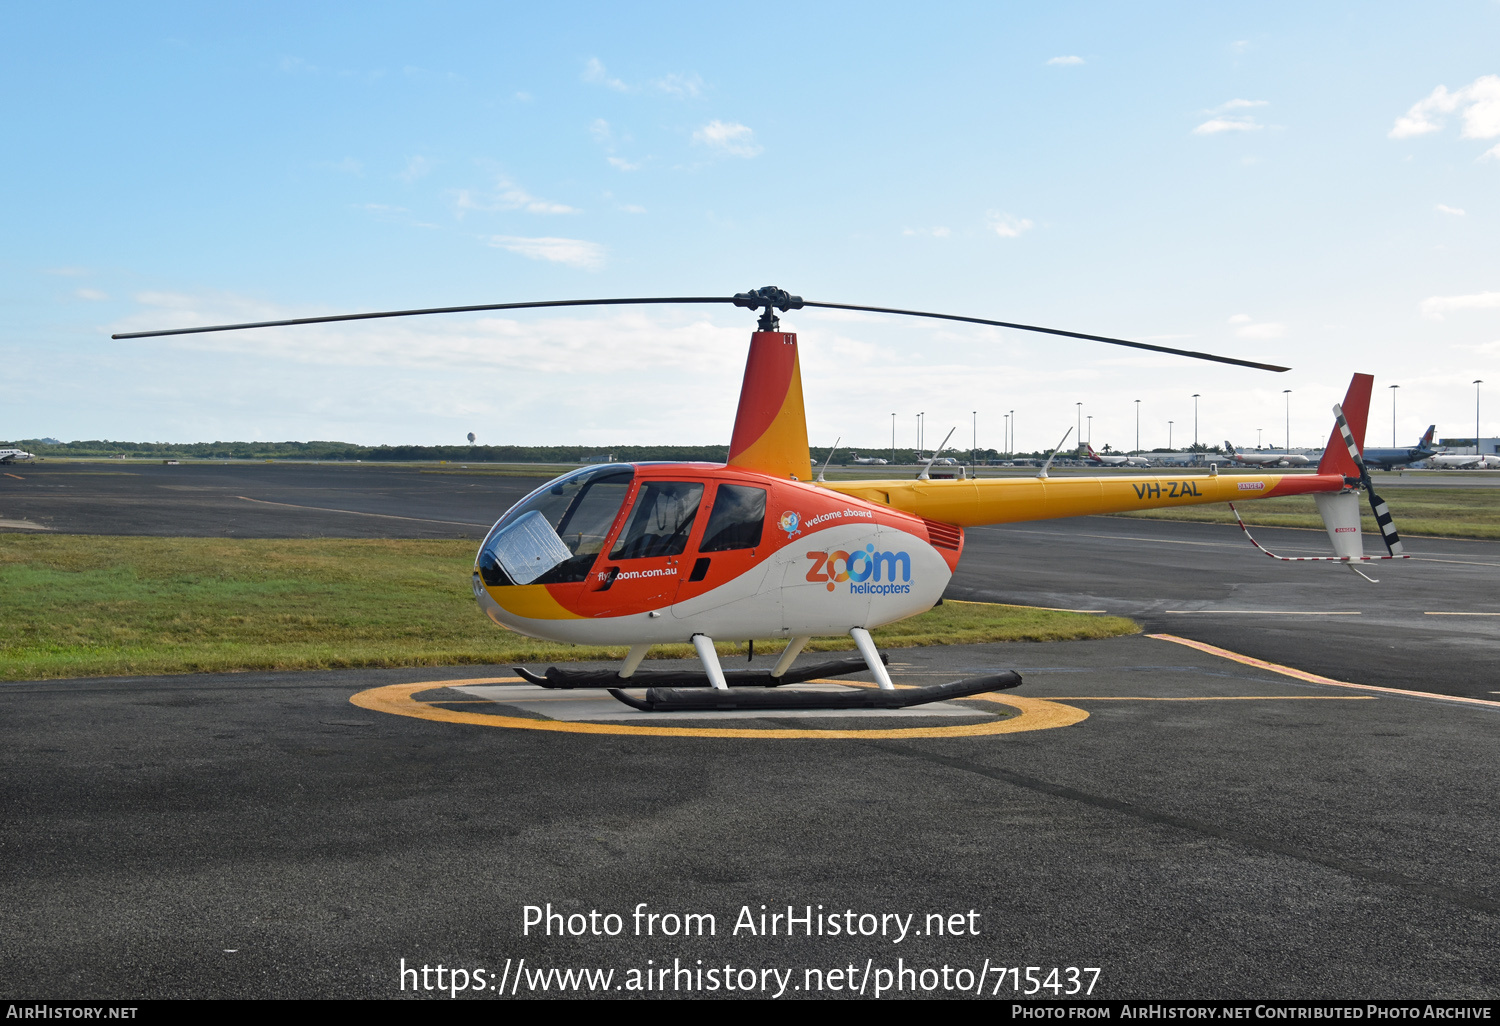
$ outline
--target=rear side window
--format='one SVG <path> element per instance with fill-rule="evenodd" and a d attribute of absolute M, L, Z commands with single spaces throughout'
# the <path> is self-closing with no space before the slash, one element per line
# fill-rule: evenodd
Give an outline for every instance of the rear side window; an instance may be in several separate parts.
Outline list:
<path fill-rule="evenodd" d="M 610 555 L 610 559 L 628 559 L 678 555 L 684 551 L 704 490 L 704 484 L 695 482 L 648 481 L 642 484 L 627 523 Z"/>
<path fill-rule="evenodd" d="M 754 548 L 760 544 L 766 508 L 766 490 L 755 487 L 721 484 L 717 490 L 707 527 L 699 551 L 712 552 Z"/>

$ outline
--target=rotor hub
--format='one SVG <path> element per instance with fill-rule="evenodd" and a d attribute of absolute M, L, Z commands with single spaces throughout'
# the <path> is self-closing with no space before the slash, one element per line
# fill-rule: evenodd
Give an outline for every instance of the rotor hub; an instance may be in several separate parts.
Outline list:
<path fill-rule="evenodd" d="M 788 310 L 801 309 L 804 304 L 803 297 L 792 295 L 785 290 L 774 286 L 767 286 L 745 293 L 736 294 L 733 298 L 734 306 L 754 309 L 765 308 L 758 322 L 758 330 L 766 332 L 779 330 L 779 320 L 774 312 L 779 309 L 784 312 Z"/>

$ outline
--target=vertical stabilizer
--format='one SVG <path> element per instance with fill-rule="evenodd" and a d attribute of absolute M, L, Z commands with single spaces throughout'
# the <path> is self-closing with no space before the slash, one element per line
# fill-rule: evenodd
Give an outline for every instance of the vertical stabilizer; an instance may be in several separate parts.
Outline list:
<path fill-rule="evenodd" d="M 1363 453 L 1366 427 L 1373 383 L 1373 375 L 1355 373 L 1341 407 L 1345 418 L 1358 449 Z M 1335 425 L 1318 468 L 1318 474 L 1338 474 L 1348 477 L 1359 477 L 1360 472 L 1349 452 L 1337 425 Z"/>
<path fill-rule="evenodd" d="M 777 331 L 758 331 L 753 333 L 730 448 L 729 465 L 800 481 L 810 481 L 812 476 L 796 334 Z"/>

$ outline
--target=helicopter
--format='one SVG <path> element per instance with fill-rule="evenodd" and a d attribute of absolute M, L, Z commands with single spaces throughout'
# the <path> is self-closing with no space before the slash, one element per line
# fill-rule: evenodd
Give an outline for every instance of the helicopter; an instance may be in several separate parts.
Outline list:
<path fill-rule="evenodd" d="M 497 520 L 478 550 L 470 581 L 479 608 L 499 627 L 555 642 L 629 646 L 618 670 L 516 669 L 525 680 L 549 689 L 603 688 L 624 704 L 645 711 L 896 709 L 1012 688 L 1023 682 L 1015 672 L 988 673 L 945 684 L 896 689 L 869 630 L 924 612 L 938 603 L 962 556 L 966 527 L 1192 505 L 1307 494 L 1315 499 L 1336 553 L 1330 557 L 1279 557 L 1250 541 L 1273 559 L 1355 563 L 1405 557 L 1388 509 L 1372 489 L 1362 450 L 1373 377 L 1355 373 L 1315 474 L 1177 475 L 1049 478 L 1050 458 L 1034 478 L 933 477 L 944 440 L 914 479 L 827 480 L 812 473 L 796 333 L 782 331 L 776 312 L 817 307 L 953 320 L 1089 340 L 1276 372 L 1289 368 L 1205 353 L 1032 325 L 940 313 L 811 301 L 770 286 L 731 296 L 547 301 L 377 312 L 117 334 L 114 339 L 445 313 L 580 306 L 715 303 L 762 311 L 751 337 L 727 463 L 605 463 L 571 471 L 534 490 Z M 782 638 L 787 643 L 770 671 L 724 670 L 713 642 Z M 696 651 L 702 671 L 640 670 L 652 646 L 687 641 Z M 850 636 L 859 656 L 795 667 L 795 661 L 812 637 Z M 1368 492 L 1389 556 L 1364 556 L 1357 492 Z M 787 685 L 869 671 L 878 687 L 836 691 L 798 690 Z"/>

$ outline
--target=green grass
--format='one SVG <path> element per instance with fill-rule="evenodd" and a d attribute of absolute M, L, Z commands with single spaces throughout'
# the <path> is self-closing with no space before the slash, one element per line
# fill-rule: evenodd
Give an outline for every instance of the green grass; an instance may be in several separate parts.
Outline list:
<path fill-rule="evenodd" d="M 1402 535 L 1481 539 L 1500 538 L 1500 488 L 1432 488 L 1392 487 L 1381 490 L 1378 477 L 1374 483 L 1378 493 L 1385 499 L 1394 517 L 1396 528 Z M 1312 498 L 1303 496 L 1239 502 L 1235 506 L 1249 526 L 1323 528 Z M 1146 519 L 1234 524 L 1234 514 L 1223 504 L 1147 510 L 1117 515 Z M 1367 503 L 1363 496 L 1363 531 L 1379 534 Z"/>
<path fill-rule="evenodd" d="M 573 646 L 528 639 L 496 627 L 478 612 L 469 584 L 475 545 L 462 541 L 370 540 L 264 540 L 0 534 L 0 680 L 246 670 L 473 664 L 623 658 L 624 649 Z M 949 602 L 929 612 L 873 632 L 883 647 L 1003 641 L 1047 641 L 1116 636 L 1139 629 L 1129 620 L 987 604 Z M 813 650 L 851 649 L 846 638 L 815 640 Z M 690 656 L 690 645 L 653 649 L 655 655 Z M 744 645 L 723 645 L 721 652 L 744 652 Z"/>

